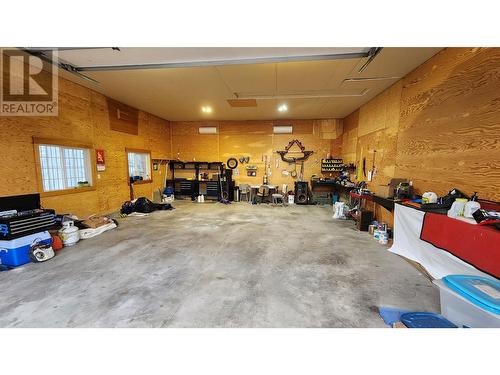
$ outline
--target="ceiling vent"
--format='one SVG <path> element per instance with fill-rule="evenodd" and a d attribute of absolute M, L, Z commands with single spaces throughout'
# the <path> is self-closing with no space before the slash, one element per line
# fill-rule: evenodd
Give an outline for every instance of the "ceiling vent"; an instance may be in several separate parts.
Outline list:
<path fill-rule="evenodd" d="M 244 107 L 257 107 L 257 101 L 254 99 L 228 99 L 227 101 L 230 106 L 233 107 L 237 108 Z"/>
<path fill-rule="evenodd" d="M 199 127 L 199 134 L 217 134 L 217 127 Z"/>
<path fill-rule="evenodd" d="M 293 127 L 290 125 L 285 125 L 283 126 L 274 126 L 273 129 L 273 133 L 276 134 L 292 134 L 293 132 Z"/>

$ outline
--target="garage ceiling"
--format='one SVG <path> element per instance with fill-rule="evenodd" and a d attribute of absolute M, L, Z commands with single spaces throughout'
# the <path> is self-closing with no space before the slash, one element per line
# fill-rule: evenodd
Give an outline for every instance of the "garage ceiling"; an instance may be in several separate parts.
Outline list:
<path fill-rule="evenodd" d="M 369 58 L 370 48 L 123 48 L 117 49 L 105 48 L 89 49 L 59 49 L 59 59 L 78 68 L 80 73 L 98 83 L 61 70 L 61 76 L 129 105 L 151 113 L 167 120 L 250 120 L 292 118 L 342 118 L 355 110 L 438 52 L 441 48 L 383 48 L 360 73 Z M 255 99 L 257 106 L 234 107 L 227 102 L 231 99 Z M 287 104 L 289 111 L 281 113 L 277 109 L 280 104 Z M 212 112 L 207 114 L 201 111 L 202 106 L 211 106 Z"/>

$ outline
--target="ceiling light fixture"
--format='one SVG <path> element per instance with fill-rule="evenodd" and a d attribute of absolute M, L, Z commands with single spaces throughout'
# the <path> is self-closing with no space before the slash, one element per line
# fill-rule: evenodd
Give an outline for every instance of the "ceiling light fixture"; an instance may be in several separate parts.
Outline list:
<path fill-rule="evenodd" d="M 212 108 L 209 106 L 203 106 L 201 109 L 203 113 L 210 113 L 212 112 Z"/>
<path fill-rule="evenodd" d="M 289 109 L 288 108 L 286 104 L 283 104 L 279 106 L 278 109 L 279 112 L 285 112 Z"/>

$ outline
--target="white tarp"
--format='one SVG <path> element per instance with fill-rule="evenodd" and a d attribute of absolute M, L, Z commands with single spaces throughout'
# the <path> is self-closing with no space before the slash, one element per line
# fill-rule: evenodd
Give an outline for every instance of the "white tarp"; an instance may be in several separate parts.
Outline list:
<path fill-rule="evenodd" d="M 491 276 L 487 275 L 449 253 L 434 246 L 420 239 L 420 235 L 423 223 L 425 212 L 396 203 L 394 213 L 394 242 L 389 251 L 419 263 L 423 266 L 432 277 L 439 279 L 445 276 L 453 274 L 478 275 L 491 278 Z"/>
<path fill-rule="evenodd" d="M 117 226 L 114 221 L 96 228 L 90 228 L 80 229 L 79 232 L 80 239 L 88 239 L 94 237 L 103 233 L 106 231 L 116 228 Z"/>

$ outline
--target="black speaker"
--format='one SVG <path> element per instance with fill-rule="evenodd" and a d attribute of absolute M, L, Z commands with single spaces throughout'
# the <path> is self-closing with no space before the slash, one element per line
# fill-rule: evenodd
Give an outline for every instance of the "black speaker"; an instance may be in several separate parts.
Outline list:
<path fill-rule="evenodd" d="M 308 190 L 308 182 L 301 181 L 297 181 L 296 183 L 295 181 L 295 203 L 304 205 L 308 204 L 309 199 L 308 198 L 309 193 Z"/>
<path fill-rule="evenodd" d="M 233 171 L 232 169 L 225 169 L 224 172 L 224 180 L 222 183 L 222 197 L 230 201 L 234 201 L 234 193 L 235 183 L 232 179 Z"/>
<path fill-rule="evenodd" d="M 234 201 L 234 195 L 235 185 L 234 181 L 225 182 L 225 181 L 221 183 L 222 185 L 222 198 L 226 199 L 230 201 Z"/>

